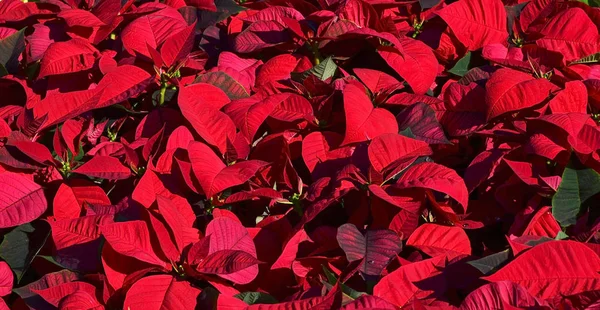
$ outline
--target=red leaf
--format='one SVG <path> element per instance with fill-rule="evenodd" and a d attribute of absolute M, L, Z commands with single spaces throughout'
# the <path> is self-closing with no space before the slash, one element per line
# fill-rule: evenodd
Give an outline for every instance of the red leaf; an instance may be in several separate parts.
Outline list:
<path fill-rule="evenodd" d="M 275 111 L 277 107 L 278 107 L 290 98 L 291 94 L 287 93 L 282 93 L 266 97 L 266 98 L 257 102 L 254 98 L 243 99 L 234 101 L 225 107 L 225 112 L 231 117 L 248 141 L 254 141 L 254 137 L 258 131 L 259 128 L 269 115 Z"/>
<path fill-rule="evenodd" d="M 587 113 L 588 97 L 586 86 L 580 81 L 570 81 L 565 84 L 564 89 L 558 92 L 556 96 L 549 101 L 550 110 L 554 113 L 568 113 L 572 112 L 579 113 Z"/>
<path fill-rule="evenodd" d="M 282 54 L 284 55 L 279 55 L 272 58 L 263 65 L 258 72 L 256 79 L 256 85 L 262 85 L 269 83 L 267 82 L 289 79 L 292 71 L 297 67 L 298 61 L 294 56 L 287 54 Z M 259 15 L 257 14 L 252 16 Z"/>
<path fill-rule="evenodd" d="M 293 262 L 296 258 L 301 244 L 306 241 L 312 241 L 304 229 L 301 229 L 292 236 L 287 242 L 282 250 L 281 254 L 276 261 L 271 267 L 271 271 L 272 270 L 283 268 L 291 269 Z"/>
<path fill-rule="evenodd" d="M 196 23 L 194 23 L 189 26 L 185 28 L 181 31 L 172 35 L 166 39 L 160 51 L 163 60 L 166 67 L 171 67 L 171 66 L 187 57 L 191 52 L 193 48 L 195 33 Z"/>
<path fill-rule="evenodd" d="M 40 72 L 37 78 L 42 78 L 47 76 L 77 72 L 90 69 L 94 64 L 96 57 L 96 55 L 100 52 L 86 40 L 76 38 L 66 42 L 57 42 L 50 45 L 42 58 L 40 66 Z"/>
<path fill-rule="evenodd" d="M 123 307 L 125 309 L 129 309 L 168 310 L 195 309 L 197 304 L 197 298 L 201 290 L 192 286 L 188 281 L 179 281 L 170 275 L 153 275 L 141 279 L 132 285 L 126 295 Z"/>
<path fill-rule="evenodd" d="M 276 21 L 283 25 L 284 23 L 283 17 L 298 20 L 303 20 L 304 16 L 298 11 L 294 7 L 276 6 L 271 6 L 273 7 L 268 7 L 257 12 L 257 13 L 244 18 L 243 19 L 244 21 L 251 22 L 263 21 L 272 20 Z"/>
<path fill-rule="evenodd" d="M 515 70 L 503 68 L 495 72 L 486 84 L 486 89 L 487 121 L 509 112 L 516 112 L 526 108 L 532 107 L 540 103 L 547 98 L 555 86 L 545 79 L 536 79 L 528 74 Z"/>
<path fill-rule="evenodd" d="M 85 112 L 92 109 L 98 109 L 122 102 L 129 98 L 135 97 L 144 91 L 149 84 L 153 81 L 154 77 L 144 70 L 136 66 L 130 65 L 123 65 L 106 74 L 99 83 L 96 89 L 100 94 L 100 97 L 96 96 L 95 99 L 86 106 L 84 110 L 77 110 L 78 114 Z"/>
<path fill-rule="evenodd" d="M 84 282 L 69 282 L 46 288 L 41 290 L 31 289 L 31 291 L 41 296 L 45 300 L 53 306 L 58 307 L 60 300 L 69 295 L 75 292 L 79 291 L 83 291 L 95 297 L 96 288 L 91 284 Z"/>
<path fill-rule="evenodd" d="M 191 124 L 197 133 L 209 144 L 217 147 L 222 154 L 226 153 L 228 145 L 232 143 L 235 139 L 236 130 L 235 125 L 231 119 L 224 113 L 219 110 L 224 106 L 231 101 L 223 91 L 216 87 L 208 84 L 199 83 L 182 88 L 179 93 L 179 106 L 183 115 Z"/>
<path fill-rule="evenodd" d="M 440 273 L 437 266 L 444 262 L 445 256 L 440 256 L 405 265 L 402 266 L 393 272 L 383 277 L 375 286 L 373 290 L 373 295 L 381 298 L 399 307 L 404 307 L 410 300 L 424 298 L 435 292 L 443 292 L 446 285 L 442 279 L 426 282 L 425 280 Z"/>
<path fill-rule="evenodd" d="M 70 186 L 65 183 L 61 184 L 57 191 L 53 201 L 53 207 L 54 217 L 59 220 L 62 219 L 70 219 L 79 217 L 84 203 L 94 204 L 111 205 L 110 201 L 102 189 L 98 186 L 84 182 L 77 182 Z"/>
<path fill-rule="evenodd" d="M 363 68 L 356 68 L 353 70 L 356 75 L 369 89 L 372 93 L 376 93 L 382 91 L 391 91 L 399 87 L 400 83 L 393 77 L 381 71 Z"/>
<path fill-rule="evenodd" d="M 425 94 L 431 87 L 434 82 L 438 72 L 438 62 L 431 48 L 422 42 L 408 38 L 404 38 L 400 42 L 402 46 L 402 51 L 391 47 L 382 47 L 378 48 L 379 55 L 386 61 L 388 65 L 398 73 L 410 86 L 415 94 Z"/>
<path fill-rule="evenodd" d="M 183 252 L 187 246 L 198 241 L 199 239 L 199 233 L 197 229 L 192 227 L 193 225 L 193 219 L 195 216 L 189 205 L 186 206 L 182 204 L 177 207 L 173 201 L 163 196 L 157 195 L 158 208 L 161 214 L 171 229 L 176 244 L 180 252 Z"/>
<path fill-rule="evenodd" d="M 140 54 L 152 58 L 146 46 L 157 49 L 170 35 L 184 30 L 187 26 L 187 24 L 179 12 L 172 8 L 163 6 L 163 8 L 157 12 L 137 18 L 126 26 L 121 33 L 124 48 L 132 55 Z"/>
<path fill-rule="evenodd" d="M 0 296 L 3 296 L 10 295 L 12 292 L 14 278 L 13 273 L 9 265 L 5 262 L 0 262 Z"/>
<path fill-rule="evenodd" d="M 362 295 L 350 303 L 344 305 L 343 310 L 359 310 L 363 309 L 384 310 L 396 310 L 397 307 L 389 303 L 383 299 L 369 295 Z"/>
<path fill-rule="evenodd" d="M 149 230 L 145 222 L 141 221 L 130 221 L 126 222 L 120 222 L 102 226 L 100 228 L 103 236 L 115 251 L 126 256 L 135 258 L 141 261 L 145 262 L 165 268 L 169 265 L 160 259 L 155 253 L 152 247 Z"/>
<path fill-rule="evenodd" d="M 126 167 L 116 158 L 108 156 L 94 156 L 88 161 L 74 170 L 72 171 L 75 173 L 82 174 L 91 177 L 114 180 L 126 179 L 130 177 L 131 173 L 130 169 Z"/>
<path fill-rule="evenodd" d="M 571 241 L 551 241 L 538 245 L 518 256 L 511 262 L 492 275 L 484 278 L 490 282 L 510 281 L 520 285 L 527 289 L 532 295 L 544 299 L 560 295 L 569 295 L 587 291 L 600 289 L 600 275 L 598 271 L 600 267 L 600 258 L 590 249 L 583 244 Z"/>
<path fill-rule="evenodd" d="M 88 11 L 79 9 L 71 9 L 60 12 L 57 17 L 63 18 L 69 27 L 79 26 L 84 27 L 101 27 L 107 25 L 102 21 L 95 15 Z"/>
<path fill-rule="evenodd" d="M 73 219 L 67 219 L 53 222 L 49 222 L 52 228 L 52 238 L 57 250 L 65 249 L 74 245 L 87 243 L 97 240 L 101 234 L 99 226 L 110 224 L 112 221 L 112 216 L 101 216 L 93 215 L 91 216 L 86 216 Z"/>
<path fill-rule="evenodd" d="M 429 162 L 425 162 L 413 166 L 407 169 L 404 174 L 401 175 L 394 187 L 403 188 L 417 187 L 430 189 L 447 194 L 461 204 L 464 210 L 466 211 L 468 203 L 468 192 L 463 179 L 453 170 L 441 165 Z"/>
<path fill-rule="evenodd" d="M 325 163 L 329 160 L 334 161 L 345 158 L 349 158 L 352 154 L 354 150 L 352 147 L 344 147 L 338 148 L 344 137 L 336 133 L 326 131 L 324 132 L 313 132 L 306 136 L 302 142 L 302 157 L 307 167 L 311 173 L 321 164 Z"/>
<path fill-rule="evenodd" d="M 275 304 L 255 304 L 247 307 L 246 310 L 304 310 L 339 309 L 341 308 L 342 294 L 339 284 L 337 284 L 324 296 L 310 297 L 308 298 Z"/>
<path fill-rule="evenodd" d="M 484 305 L 490 309 L 503 309 L 508 305 L 519 308 L 535 308 L 545 305 L 545 302 L 540 301 L 529 293 L 526 289 L 519 285 L 509 281 L 501 281 L 484 285 L 469 294 L 462 303 L 460 307 L 461 310 L 479 310 Z"/>
<path fill-rule="evenodd" d="M 0 175 L 0 228 L 6 228 L 20 225 L 31 221 L 42 215 L 47 208 L 47 202 L 42 187 L 22 175 L 3 171 Z"/>
<path fill-rule="evenodd" d="M 417 248 L 433 258 L 440 255 L 447 255 L 453 257 L 457 255 L 471 255 L 471 248 L 469 239 L 464 230 L 458 227 L 452 227 L 426 223 L 417 228 L 408 239 L 406 245 L 407 245 Z"/>
<path fill-rule="evenodd" d="M 245 161 L 234 164 L 230 166 L 226 166 L 208 146 L 202 143 L 196 142 L 192 142 L 188 149 L 190 160 L 192 164 L 192 168 L 207 197 L 211 197 L 216 194 L 228 188 L 242 184 L 255 175 L 258 170 L 266 165 L 266 162 L 254 160 Z"/>
<path fill-rule="evenodd" d="M 549 207 L 542 207 L 536 213 L 530 221 L 524 231 L 522 235 L 528 235 L 539 236 L 544 237 L 555 238 L 561 229 L 559 224 L 554 217 L 551 212 Z"/>
<path fill-rule="evenodd" d="M 462 44 L 470 50 L 477 50 L 488 44 L 499 43 L 505 44 L 508 37 L 508 33 L 506 28 L 507 20 L 506 13 L 503 3 L 499 0 L 461 0 L 451 4 L 436 13 L 448 24 L 453 33 Z"/>
<path fill-rule="evenodd" d="M 444 131 L 437 119 L 435 111 L 428 105 L 424 103 L 416 103 L 406 108 L 396 116 L 398 124 L 400 130 L 410 129 L 415 138 L 426 142 L 430 144 L 448 144 L 449 142 L 445 135 Z"/>
<path fill-rule="evenodd" d="M 349 262 L 353 262 L 358 260 L 362 260 L 360 269 L 364 274 L 378 276 L 388 264 L 394 256 L 398 254 L 402 247 L 402 242 L 396 233 L 390 230 L 368 230 L 364 235 L 352 224 L 344 224 L 338 228 L 337 235 L 337 240 L 340 246 L 344 251 Z"/>
<path fill-rule="evenodd" d="M 206 256 L 196 267 L 197 272 L 208 274 L 227 275 L 235 273 L 260 263 L 260 261 L 247 252 L 236 250 L 220 250 Z"/>
<path fill-rule="evenodd" d="M 379 135 L 387 133 L 398 133 L 398 127 L 394 116 L 387 110 L 380 108 L 375 108 L 364 90 L 352 84 L 347 84 L 343 92 L 344 104 L 344 108 L 346 119 L 346 125 L 345 136 L 342 145 L 366 141 L 373 139 Z"/>
<path fill-rule="evenodd" d="M 239 53 L 249 53 L 254 52 L 286 42 L 290 38 L 284 26 L 278 22 L 273 20 L 262 20 L 253 23 L 241 33 L 236 36 L 233 42 L 233 49 Z"/>
<path fill-rule="evenodd" d="M 597 28 L 594 23 L 588 16 L 585 11 L 580 8 L 571 8 L 561 12 L 552 18 L 544 27 L 541 31 L 542 37 L 536 41 L 537 45 L 547 49 L 551 51 L 555 51 L 561 54 L 565 61 L 573 61 L 595 53 L 600 49 L 600 40 Z M 566 26 L 569 21 L 578 21 L 575 23 L 570 23 Z"/>
<path fill-rule="evenodd" d="M 101 310 L 105 308 L 97 301 L 95 297 L 84 291 L 77 291 L 72 293 L 61 299 L 59 305 L 59 309 L 64 310 L 79 310 L 83 309 L 90 310 Z"/>
<path fill-rule="evenodd" d="M 369 159 L 373 167 L 376 171 L 381 172 L 391 164 L 396 161 L 403 158 L 431 155 L 431 151 L 428 144 L 424 142 L 406 137 L 398 134 L 383 134 L 373 139 L 369 146 L 368 151 Z"/>
<path fill-rule="evenodd" d="M 218 251 L 230 250 L 235 251 L 241 251 L 247 253 L 256 259 L 256 249 L 252 239 L 248 233 L 247 229 L 238 222 L 228 217 L 220 217 L 212 220 L 208 225 L 205 233 L 208 238 L 210 235 L 210 243 L 208 253 L 209 256 Z M 235 272 L 226 274 L 219 274 L 220 277 L 231 281 L 237 284 L 248 284 L 254 280 L 258 274 L 258 265 L 254 264 Z"/>

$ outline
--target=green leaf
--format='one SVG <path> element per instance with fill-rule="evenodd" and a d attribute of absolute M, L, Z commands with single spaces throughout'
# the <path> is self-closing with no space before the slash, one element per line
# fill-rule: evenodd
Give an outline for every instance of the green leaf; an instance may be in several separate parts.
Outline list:
<path fill-rule="evenodd" d="M 457 62 L 452 68 L 448 70 L 448 72 L 461 77 L 465 75 L 471 68 L 470 67 L 471 59 L 472 55 L 471 52 L 467 52 L 467 54 L 457 61 Z"/>
<path fill-rule="evenodd" d="M 337 70 L 337 66 L 332 58 L 333 57 L 328 57 L 317 65 L 310 69 L 300 73 L 292 73 L 292 78 L 298 81 L 302 81 L 312 74 L 322 81 L 324 81 L 334 76 Z"/>
<path fill-rule="evenodd" d="M 205 83 L 213 85 L 219 88 L 224 91 L 231 100 L 240 99 L 250 97 L 244 86 L 230 76 L 226 73 L 222 72 L 210 72 L 205 74 L 199 75 L 194 81 L 194 83 Z"/>
<path fill-rule="evenodd" d="M 423 11 L 424 11 L 433 7 L 439 3 L 441 1 L 439 0 L 418 0 L 419 4 L 422 10 Z"/>
<path fill-rule="evenodd" d="M 48 223 L 44 221 L 35 221 L 30 223 L 24 224 L 15 228 L 4 236 L 4 239 L 0 245 L 0 257 L 7 262 L 17 277 L 17 283 L 21 280 L 33 260 L 45 243 L 50 233 L 50 227 Z"/>
<path fill-rule="evenodd" d="M 2 77 L 9 74 L 7 70 L 4 66 L 5 65 L 0 64 L 0 77 Z"/>
<path fill-rule="evenodd" d="M 63 269 L 68 269 L 68 268 L 62 265 L 53 258 L 55 257 L 43 255 L 38 255 L 37 257 L 45 260 Z"/>
<path fill-rule="evenodd" d="M 416 138 L 411 129 L 409 128 L 411 127 L 407 127 L 406 129 L 400 131 L 399 134 L 413 139 L 417 139 Z"/>
<path fill-rule="evenodd" d="M 555 240 L 560 240 L 567 239 L 569 236 L 565 233 L 563 231 L 559 231 L 555 238 Z"/>
<path fill-rule="evenodd" d="M 510 256 L 510 251 L 508 248 L 507 250 L 486 256 L 480 259 L 475 260 L 467 262 L 467 263 L 480 271 L 483 275 L 488 275 L 492 273 L 492 272 L 496 270 L 509 260 Z"/>
<path fill-rule="evenodd" d="M 562 179 L 556 193 L 552 199 L 552 213 L 556 220 L 564 227 L 572 225 L 576 223 L 576 219 L 582 208 L 583 203 L 591 197 L 600 192 L 600 174 L 590 168 L 575 170 L 572 165 L 568 165 L 563 172 Z"/>
<path fill-rule="evenodd" d="M 521 3 L 511 6 L 505 6 L 505 9 L 507 17 L 507 25 L 512 25 L 516 22 L 514 21 L 519 18 L 521 13 L 523 9 L 527 4 L 527 2 L 523 2 L 525 3 Z M 513 27 L 508 26 L 509 36 L 514 38 L 514 34 Z"/>
<path fill-rule="evenodd" d="M 213 26 L 219 22 L 226 19 L 230 16 L 246 10 L 246 8 L 240 6 L 233 0 L 215 0 L 215 6 L 217 7 L 217 11 L 215 12 L 204 10 L 196 9 L 197 20 L 197 28 L 203 29 L 208 27 Z M 193 10 L 196 8 L 190 7 L 183 7 L 178 10 L 185 16 L 187 15 L 184 11 L 192 9 Z"/>
<path fill-rule="evenodd" d="M 569 64 L 581 64 L 596 63 L 600 61 L 600 52 L 598 52 L 584 57 L 580 59 L 574 61 Z"/>
<path fill-rule="evenodd" d="M 586 4 L 590 6 L 591 7 L 600 7 L 600 0 L 578 0 L 578 1 Z"/>
<path fill-rule="evenodd" d="M 258 304 L 274 304 L 279 302 L 272 296 L 268 294 L 260 292 L 244 292 L 236 295 L 233 297 L 240 299 L 249 305 Z"/>
<path fill-rule="evenodd" d="M 4 71 L 12 73 L 16 72 L 18 69 L 18 61 L 19 55 L 23 52 L 25 48 L 24 35 L 25 28 L 24 28 L 1 40 L 0 41 L 0 64 L 4 67 Z M 0 75 L 2 70 L 0 69 Z"/>

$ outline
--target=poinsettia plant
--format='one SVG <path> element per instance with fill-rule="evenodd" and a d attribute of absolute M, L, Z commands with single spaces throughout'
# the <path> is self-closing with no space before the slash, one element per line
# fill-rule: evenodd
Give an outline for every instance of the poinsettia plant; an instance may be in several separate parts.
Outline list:
<path fill-rule="evenodd" d="M 0 309 L 347 309 L 597 309 L 600 305 L 600 38 L 600 2 L 595 0 L 163 0 L 1 0 L 0 11 Z"/>

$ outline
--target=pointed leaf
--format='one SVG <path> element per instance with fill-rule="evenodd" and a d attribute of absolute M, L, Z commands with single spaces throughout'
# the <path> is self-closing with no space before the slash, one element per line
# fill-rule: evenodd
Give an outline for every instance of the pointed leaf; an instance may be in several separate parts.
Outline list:
<path fill-rule="evenodd" d="M 499 43 L 505 43 L 508 37 L 508 33 L 506 28 L 507 20 L 506 13 L 502 1 L 498 0 L 460 0 L 449 5 L 437 13 L 449 26 L 456 37 L 463 44 L 471 51 L 477 50 L 488 44 Z"/>
<path fill-rule="evenodd" d="M 108 156 L 95 156 L 87 162 L 72 171 L 75 173 L 82 174 L 91 177 L 114 180 L 126 179 L 130 177 L 131 173 L 130 169 L 126 167 L 116 158 Z"/>
<path fill-rule="evenodd" d="M 364 90 L 352 84 L 347 84 L 343 91 L 344 105 L 344 110 L 346 118 L 346 127 L 344 140 L 341 145 L 366 141 L 373 139 L 381 134 L 398 132 L 398 126 L 395 119 L 391 113 L 384 109 L 374 107 Z"/>
<path fill-rule="evenodd" d="M 413 247 L 417 248 L 432 257 L 440 255 L 448 255 L 453 257 L 458 254 L 471 255 L 471 248 L 469 238 L 463 229 L 459 227 L 452 227 L 426 223 L 417 228 L 408 239 L 406 244 Z"/>
<path fill-rule="evenodd" d="M 349 262 L 363 260 L 361 264 L 360 271 L 367 275 L 371 275 L 378 276 L 387 265 L 393 257 L 399 253 L 402 247 L 402 242 L 396 233 L 390 230 L 368 230 L 364 236 L 353 224 L 344 224 L 338 228 L 337 236 L 337 240 L 340 246 L 344 251 Z"/>
<path fill-rule="evenodd" d="M 47 201 L 42 188 L 31 180 L 19 174 L 7 172 L 2 172 L 0 175 L 0 228 L 12 227 L 27 223 L 37 218 L 44 213 L 47 208 Z"/>
<path fill-rule="evenodd" d="M 0 40 L 0 66 L 8 73 L 14 73 L 18 70 L 19 57 L 25 48 L 25 42 L 24 37 L 25 27 L 19 31 L 12 34 Z"/>
<path fill-rule="evenodd" d="M 134 283 L 128 291 L 123 306 L 124 309 L 168 310 L 191 309 L 195 309 L 197 304 L 197 298 L 201 290 L 192 286 L 188 281 L 179 281 L 170 275 L 153 275 L 141 279 Z"/>
<path fill-rule="evenodd" d="M 153 250 L 149 231 L 146 223 L 142 221 L 130 221 L 128 222 L 122 222 L 105 225 L 100 227 L 103 236 L 115 251 L 125 256 L 132 257 L 144 262 L 163 267 L 169 266 L 157 256 Z"/>
<path fill-rule="evenodd" d="M 469 195 L 463 179 L 453 170 L 441 165 L 435 163 L 425 162 L 413 166 L 407 169 L 404 174 L 402 174 L 394 186 L 398 188 L 403 188 L 418 187 L 432 189 L 447 194 L 461 204 L 465 212 L 467 209 Z"/>
<path fill-rule="evenodd" d="M 563 173 L 561 182 L 555 194 L 552 199 L 552 213 L 561 226 L 566 227 L 575 224 L 577 219 L 577 215 L 582 211 L 582 205 L 590 198 L 600 192 L 600 174 L 591 168 L 581 169 L 575 169 L 571 166 L 567 166 Z"/>
<path fill-rule="evenodd" d="M 570 241 L 550 241 L 538 245 L 518 256 L 511 262 L 492 275 L 484 278 L 490 282 L 510 281 L 522 286 L 535 296 L 544 299 L 559 295 L 569 295 L 592 290 L 600 289 L 600 274 L 596 271 L 600 270 L 600 257 L 589 248 L 581 243 Z"/>

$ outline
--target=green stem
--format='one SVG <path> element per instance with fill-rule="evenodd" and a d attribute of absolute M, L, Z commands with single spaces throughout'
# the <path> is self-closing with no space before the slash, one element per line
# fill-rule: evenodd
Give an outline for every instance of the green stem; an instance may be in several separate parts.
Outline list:
<path fill-rule="evenodd" d="M 321 56 L 318 47 L 318 43 L 315 42 L 310 44 L 312 52 L 313 52 L 313 59 L 315 66 L 320 64 L 321 58 Z"/>
<path fill-rule="evenodd" d="M 162 106 L 164 104 L 165 100 L 165 96 L 167 88 L 167 83 L 165 83 L 163 82 L 161 86 L 160 93 L 159 101 L 159 105 Z"/>

